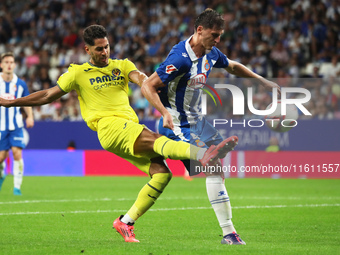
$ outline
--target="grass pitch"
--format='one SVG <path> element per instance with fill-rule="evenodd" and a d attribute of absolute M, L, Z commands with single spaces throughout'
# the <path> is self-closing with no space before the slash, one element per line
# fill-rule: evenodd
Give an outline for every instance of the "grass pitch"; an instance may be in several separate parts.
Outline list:
<path fill-rule="evenodd" d="M 340 188 L 340 180 L 272 179 L 227 179 L 226 184 L 233 208 L 233 220 L 235 227 L 247 246 L 233 246 L 221 245 L 222 234 L 206 194 L 204 178 L 195 178 L 191 183 L 181 178 L 174 178 L 152 209 L 137 221 L 135 230 L 136 236 L 140 243 L 125 243 L 122 237 L 111 228 L 113 220 L 127 211 L 134 201 L 141 187 L 148 181 L 148 177 L 24 177 L 23 196 L 17 197 L 12 194 L 13 184 L 12 176 L 8 176 L 0 192 L 0 254 L 145 254 L 149 255 L 168 254 L 275 254 L 339 254 L 340 246 Z"/>

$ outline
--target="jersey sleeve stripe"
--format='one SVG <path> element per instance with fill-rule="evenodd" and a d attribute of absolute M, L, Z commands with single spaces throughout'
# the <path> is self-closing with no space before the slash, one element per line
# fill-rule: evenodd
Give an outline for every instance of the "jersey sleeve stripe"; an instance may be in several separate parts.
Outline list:
<path fill-rule="evenodd" d="M 134 82 L 129 78 L 130 73 L 134 71 L 139 71 L 136 69 L 132 70 L 128 73 L 128 78 L 130 82 Z M 137 85 L 138 85 L 138 84 L 137 83 Z"/>
<path fill-rule="evenodd" d="M 57 85 L 63 92 L 68 93 L 68 92 L 62 89 L 58 83 L 57 84 Z"/>

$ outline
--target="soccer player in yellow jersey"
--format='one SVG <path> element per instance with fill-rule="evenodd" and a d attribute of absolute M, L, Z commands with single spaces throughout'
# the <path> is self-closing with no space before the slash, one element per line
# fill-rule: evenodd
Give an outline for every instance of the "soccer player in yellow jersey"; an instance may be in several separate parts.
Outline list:
<path fill-rule="evenodd" d="M 83 36 L 86 51 L 90 56 L 89 62 L 79 65 L 73 64 L 69 67 L 68 71 L 59 77 L 57 85 L 49 89 L 36 92 L 26 97 L 10 100 L 0 99 L 0 106 L 10 107 L 15 106 L 35 106 L 49 103 L 59 98 L 72 90 L 76 90 L 79 99 L 82 116 L 86 123 L 92 130 L 97 131 L 99 140 L 103 148 L 127 160 L 151 177 L 150 181 L 141 189 L 135 202 L 125 215 L 121 216 L 114 221 L 113 226 L 124 238 L 126 242 L 138 242 L 133 232 L 135 221 L 151 207 L 163 191 L 171 179 L 172 175 L 165 162 L 165 158 L 199 160 L 205 166 L 215 163 L 222 154 L 233 149 L 237 142 L 237 136 L 225 140 L 218 145 L 205 149 L 197 147 L 181 141 L 177 142 L 155 133 L 138 123 L 138 118 L 129 104 L 128 95 L 128 82 L 130 81 L 141 86 L 144 80 L 148 78 L 145 74 L 139 71 L 130 60 L 116 60 L 110 59 L 110 47 L 105 28 L 99 25 L 91 25 L 84 30 Z"/>

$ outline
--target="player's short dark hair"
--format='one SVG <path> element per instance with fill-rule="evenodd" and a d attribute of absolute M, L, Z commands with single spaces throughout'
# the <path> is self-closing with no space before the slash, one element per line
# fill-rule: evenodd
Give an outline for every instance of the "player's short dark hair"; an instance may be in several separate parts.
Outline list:
<path fill-rule="evenodd" d="M 83 36 L 84 42 L 88 45 L 92 46 L 95 44 L 94 41 L 95 39 L 99 39 L 107 37 L 107 35 L 108 35 L 106 30 L 103 26 L 99 25 L 91 25 L 86 28 L 85 28 L 83 32 Z"/>
<path fill-rule="evenodd" d="M 216 11 L 210 8 L 208 8 L 200 14 L 197 18 L 195 22 L 195 31 L 197 31 L 198 26 L 203 26 L 203 28 L 208 29 L 212 29 L 214 28 L 223 30 L 225 22 L 221 14 L 220 14 Z"/>
<path fill-rule="evenodd" d="M 2 61 L 5 57 L 13 57 L 14 59 L 14 53 L 12 52 L 4 52 L 6 53 L 2 53 L 1 56 L 1 63 Z"/>

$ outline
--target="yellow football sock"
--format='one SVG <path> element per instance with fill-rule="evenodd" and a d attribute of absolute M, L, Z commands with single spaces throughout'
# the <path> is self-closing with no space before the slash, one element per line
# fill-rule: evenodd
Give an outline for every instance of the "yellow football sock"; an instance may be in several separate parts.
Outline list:
<path fill-rule="evenodd" d="M 133 205 L 127 213 L 132 219 L 136 221 L 139 217 L 143 215 L 155 202 L 156 200 L 161 194 L 171 179 L 173 174 L 169 173 L 157 173 L 153 175 L 151 180 L 142 188 L 138 195 L 137 199 Z"/>
<path fill-rule="evenodd" d="M 168 158 L 178 160 L 190 159 L 197 160 L 197 154 L 198 152 L 201 148 L 189 144 L 189 143 L 181 141 L 175 141 L 168 138 L 164 136 L 160 136 L 162 137 L 157 138 L 154 143 L 154 151 L 162 156 L 167 159 Z"/>

